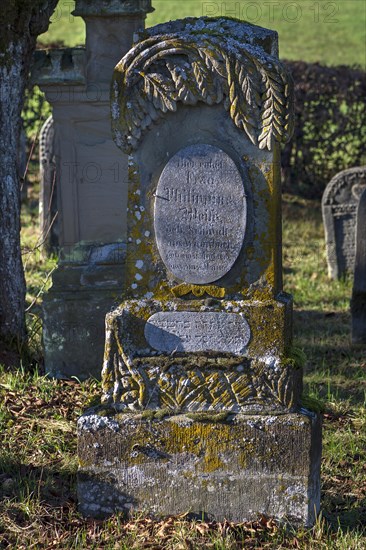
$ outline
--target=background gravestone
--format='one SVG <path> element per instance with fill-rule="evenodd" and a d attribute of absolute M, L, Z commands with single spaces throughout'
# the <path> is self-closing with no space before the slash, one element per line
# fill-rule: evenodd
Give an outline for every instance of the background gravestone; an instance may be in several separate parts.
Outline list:
<path fill-rule="evenodd" d="M 58 246 L 59 242 L 58 233 L 57 190 L 56 177 L 56 166 L 54 136 L 54 125 L 52 115 L 45 122 L 40 131 L 39 146 L 40 174 L 40 182 L 39 205 L 40 222 L 41 242 L 46 252 L 58 252 Z"/>
<path fill-rule="evenodd" d="M 130 154 L 125 300 L 107 316 L 105 357 L 102 371 L 103 407 L 90 410 L 79 420 L 79 508 L 85 515 L 105 515 L 114 511 L 135 509 L 162 514 L 191 512 L 219 520 L 253 519 L 260 513 L 311 525 L 319 506 L 320 429 L 318 416 L 307 411 L 298 412 L 302 388 L 302 369 L 292 352 L 292 299 L 282 289 L 279 142 L 289 140 L 292 130 L 292 81 L 278 60 L 276 32 L 228 19 L 191 18 L 150 28 L 116 67 L 112 84 L 112 113 L 115 142 Z"/>
<path fill-rule="evenodd" d="M 354 282 L 351 305 L 352 323 L 352 344 L 366 346 L 366 190 L 362 193 L 357 212 L 356 239 L 356 254 L 354 274 Z"/>
<path fill-rule="evenodd" d="M 125 261 L 127 181 L 127 156 L 122 154 L 112 140 L 110 129 L 110 82 L 114 67 L 121 55 L 129 50 L 134 32 L 143 29 L 146 15 L 151 10 L 151 0 L 76 0 L 73 15 L 82 17 L 86 25 L 86 48 L 67 48 L 36 51 L 32 72 L 32 80 L 39 85 L 53 109 L 54 147 L 56 179 L 57 231 L 59 260 L 57 269 L 52 276 L 52 286 L 43 299 L 43 334 L 46 371 L 53 376 L 62 378 L 74 376 L 81 380 L 89 376 L 100 378 L 100 364 L 103 358 L 105 314 L 121 299 Z M 49 205 L 43 204 L 43 220 Z M 44 197 L 49 192 L 45 186 Z"/>
<path fill-rule="evenodd" d="M 348 274 L 353 274 L 355 258 L 355 233 L 357 208 L 360 197 L 364 189 L 366 189 L 366 167 L 358 167 L 345 170 L 336 175 L 329 183 L 324 192 L 322 200 L 322 210 L 325 233 L 328 268 L 329 277 L 337 279 Z"/>
<path fill-rule="evenodd" d="M 27 144 L 26 135 L 23 127 L 20 132 L 19 136 L 18 157 L 18 172 L 21 183 L 21 200 L 26 203 L 27 199 L 27 167 L 28 169 Z"/>

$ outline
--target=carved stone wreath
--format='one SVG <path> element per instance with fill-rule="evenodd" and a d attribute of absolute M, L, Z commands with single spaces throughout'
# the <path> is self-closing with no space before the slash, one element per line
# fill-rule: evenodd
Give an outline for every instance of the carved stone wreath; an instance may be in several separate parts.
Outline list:
<path fill-rule="evenodd" d="M 196 105 L 199 100 L 211 106 L 223 102 L 235 125 L 244 131 L 253 144 L 262 149 L 272 150 L 274 140 L 285 142 L 290 139 L 293 129 L 293 85 L 290 75 L 281 63 L 258 46 L 240 42 L 219 32 L 219 27 L 210 29 L 206 34 L 204 25 L 201 31 L 190 32 L 185 30 L 171 34 L 164 34 L 152 36 L 140 42 L 132 48 L 116 67 L 112 84 L 112 122 L 115 139 L 118 146 L 130 153 L 137 145 L 143 132 L 164 113 L 176 111 L 178 102 L 189 105 Z"/>

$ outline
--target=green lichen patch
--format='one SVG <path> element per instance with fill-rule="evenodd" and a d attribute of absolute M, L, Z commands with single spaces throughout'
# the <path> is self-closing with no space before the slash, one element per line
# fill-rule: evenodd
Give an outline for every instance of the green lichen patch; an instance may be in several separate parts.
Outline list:
<path fill-rule="evenodd" d="M 141 413 L 141 418 L 144 420 L 148 420 L 152 421 L 155 420 L 159 421 L 166 417 L 176 413 L 178 411 L 173 411 L 167 408 L 164 408 L 160 409 L 156 409 L 158 410 L 151 409 L 147 409 Z"/>
<path fill-rule="evenodd" d="M 186 413 L 187 417 L 197 422 L 211 422 L 215 423 L 220 422 L 224 422 L 233 416 L 229 412 L 225 411 L 219 413 L 211 412 L 206 412 Z"/>
<path fill-rule="evenodd" d="M 301 348 L 295 346 L 291 346 L 285 357 L 281 358 L 281 363 L 285 366 L 291 367 L 295 369 L 304 369 L 306 362 L 306 356 L 304 352 Z"/>
<path fill-rule="evenodd" d="M 322 400 L 309 395 L 303 394 L 301 398 L 301 406 L 306 409 L 313 412 L 318 413 L 324 413 L 325 411 L 325 404 Z"/>

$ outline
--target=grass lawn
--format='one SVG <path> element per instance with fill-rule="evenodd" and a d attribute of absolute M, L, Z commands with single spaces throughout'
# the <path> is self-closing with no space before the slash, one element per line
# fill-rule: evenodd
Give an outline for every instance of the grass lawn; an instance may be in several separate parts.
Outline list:
<path fill-rule="evenodd" d="M 25 365 L 22 371 L 15 373 L 0 367 L 0 431 L 3 437 L 0 452 L 0 548 L 93 549 L 191 549 L 210 548 L 217 550 L 263 548 L 278 548 L 365 550 L 366 544 L 366 353 L 351 348 L 349 304 L 351 281 L 331 282 L 327 279 L 324 242 L 319 203 L 307 201 L 294 196 L 284 196 L 284 289 L 294 294 L 295 306 L 294 325 L 295 343 L 305 351 L 307 358 L 305 373 L 305 402 L 324 407 L 323 459 L 322 464 L 322 514 L 313 530 L 285 530 L 264 517 L 251 524 L 213 524 L 202 521 L 189 522 L 183 517 L 157 521 L 138 516 L 128 521 L 117 515 L 106 521 L 85 520 L 77 513 L 76 480 L 77 463 L 76 438 L 76 420 L 89 403 L 100 395 L 99 383 L 95 381 L 80 384 L 76 381 L 65 382 L 50 380 L 41 375 L 42 367 L 35 369 Z M 37 245 L 37 204 L 35 193 L 29 205 L 24 210 L 23 247 L 27 259 L 28 305 L 33 304 L 28 315 L 36 361 L 39 356 L 39 290 L 49 284 L 48 274 L 54 265 L 53 261 L 42 257 Z"/>
<path fill-rule="evenodd" d="M 204 15 L 237 17 L 258 25 L 277 30 L 280 38 L 280 54 L 282 58 L 312 62 L 318 61 L 329 65 L 344 64 L 349 65 L 358 64 L 366 69 L 366 3 L 362 0 L 337 0 L 330 2 L 323 0 L 299 0 L 292 2 L 285 0 L 268 1 L 262 0 L 247 1 L 243 0 L 210 1 L 202 0 L 152 0 L 154 12 L 148 15 L 146 25 L 151 26 L 168 20 L 192 16 L 200 16 Z M 80 17 L 74 18 L 71 14 L 73 3 L 68 0 L 60 0 L 49 31 L 40 37 L 40 41 L 44 44 L 60 41 L 69 46 L 84 44 L 85 38 L 84 23 Z"/>

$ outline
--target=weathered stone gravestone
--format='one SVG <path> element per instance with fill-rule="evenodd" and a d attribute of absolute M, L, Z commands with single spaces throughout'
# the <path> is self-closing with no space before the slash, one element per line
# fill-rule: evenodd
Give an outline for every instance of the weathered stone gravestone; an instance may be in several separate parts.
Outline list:
<path fill-rule="evenodd" d="M 151 0 L 76 0 L 73 15 L 82 17 L 86 25 L 86 48 L 63 48 L 36 52 L 32 73 L 33 82 L 39 85 L 53 109 L 54 149 L 56 174 L 54 196 L 55 201 L 51 203 L 51 221 L 46 217 L 48 210 L 47 194 L 51 194 L 53 181 L 51 173 L 43 192 L 43 235 L 45 235 L 54 216 L 58 212 L 53 228 L 57 225 L 58 267 L 52 277 L 52 286 L 43 299 L 43 335 L 46 372 L 55 377 L 84 379 L 89 376 L 100 377 L 100 364 L 103 359 L 105 314 L 120 302 L 123 287 L 126 241 L 126 214 L 128 167 L 127 155 L 122 154 L 113 141 L 110 129 L 110 83 L 115 65 L 131 47 L 133 34 L 144 27 L 144 20 L 151 9 Z M 51 165 L 50 157 L 46 162 Z M 51 228 L 49 235 L 54 236 Z"/>
<path fill-rule="evenodd" d="M 356 253 L 354 275 L 354 283 L 351 303 L 352 325 L 352 344 L 366 346 L 366 189 L 362 193 L 357 212 L 356 237 Z"/>
<path fill-rule="evenodd" d="M 354 269 L 355 255 L 355 238 L 356 216 L 358 203 L 363 190 L 366 189 L 366 167 L 358 167 L 345 170 L 336 175 L 329 183 L 324 192 L 322 200 L 322 210 L 325 233 L 328 269 L 329 278 L 337 279 L 348 274 L 352 274 Z"/>
<path fill-rule="evenodd" d="M 213 519 L 238 521 L 255 518 L 259 513 L 310 525 L 319 509 L 320 423 L 317 415 L 298 408 L 302 389 L 302 369 L 292 355 L 292 299 L 282 291 L 279 141 L 289 140 L 292 129 L 292 83 L 277 57 L 277 32 L 227 19 L 199 18 L 178 21 L 150 28 L 116 67 L 112 87 L 112 113 L 115 141 L 130 154 L 126 291 L 124 302 L 107 316 L 105 357 L 102 375 L 104 393 L 101 407 L 89 410 L 79 421 L 79 500 L 81 513 L 94 516 L 135 509 L 157 514 L 196 513 Z"/>
<path fill-rule="evenodd" d="M 41 241 L 44 249 L 47 253 L 54 252 L 58 253 L 58 246 L 59 242 L 58 233 L 58 225 L 56 171 L 55 146 L 54 139 L 54 123 L 51 115 L 45 122 L 41 129 L 39 141 L 40 179 L 39 208 Z"/>

